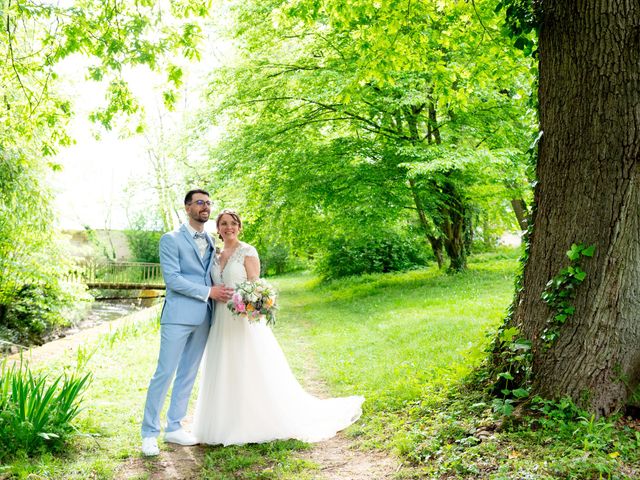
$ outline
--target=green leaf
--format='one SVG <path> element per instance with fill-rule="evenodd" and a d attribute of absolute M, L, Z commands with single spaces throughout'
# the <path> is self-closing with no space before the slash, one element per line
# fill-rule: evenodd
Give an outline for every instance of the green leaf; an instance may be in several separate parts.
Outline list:
<path fill-rule="evenodd" d="M 501 332 L 500 336 L 500 340 L 507 343 L 511 342 L 515 336 L 519 334 L 519 329 L 515 327 L 509 327 Z"/>
<path fill-rule="evenodd" d="M 583 250 L 582 250 L 581 254 L 584 256 L 589 257 L 593 257 L 595 250 L 595 244 L 593 244 Z"/>
<path fill-rule="evenodd" d="M 513 395 L 518 398 L 524 398 L 530 395 L 527 389 L 522 388 L 518 388 L 512 391 Z"/>
<path fill-rule="evenodd" d="M 518 339 L 513 345 L 514 350 L 530 350 L 532 345 L 532 342 L 528 340 L 524 339 Z"/>
<path fill-rule="evenodd" d="M 582 247 L 575 244 L 572 244 L 569 251 L 566 252 L 566 254 L 569 258 L 570 260 L 574 261 L 579 259 L 581 250 L 582 250 Z"/>
<path fill-rule="evenodd" d="M 514 45 L 514 47 L 520 50 L 524 50 L 529 41 L 526 37 L 522 36 L 520 36 L 515 40 Z"/>

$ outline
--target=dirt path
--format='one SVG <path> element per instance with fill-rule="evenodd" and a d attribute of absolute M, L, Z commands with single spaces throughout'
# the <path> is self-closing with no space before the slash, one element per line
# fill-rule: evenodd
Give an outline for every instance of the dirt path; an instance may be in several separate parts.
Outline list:
<path fill-rule="evenodd" d="M 355 441 L 340 433 L 330 440 L 316 444 L 309 450 L 303 452 L 298 456 L 319 465 L 317 476 L 313 480 L 381 480 L 394 478 L 401 467 L 397 460 L 382 453 L 357 449 Z M 182 480 L 198 480 L 207 447 L 181 447 L 174 444 L 161 444 L 161 454 L 157 457 L 146 458 L 141 456 L 128 458 L 115 475 L 119 479 Z M 155 306 L 113 321 L 46 344 L 24 353 L 23 357 L 33 364 L 40 364 L 59 357 L 65 353 L 74 355 L 78 347 L 97 340 L 100 335 L 115 331 L 123 325 L 147 320 L 158 313 L 160 306 Z M 307 347 L 304 343 L 301 347 L 307 351 L 309 360 L 305 365 L 303 384 L 308 391 L 319 397 L 327 397 L 327 386 L 319 380 L 320 376 Z M 19 355 L 12 355 L 9 360 L 19 361 Z M 189 429 L 190 416 L 185 422 L 185 427 Z"/>
<path fill-rule="evenodd" d="M 336 436 L 327 441 L 315 444 L 312 449 L 304 452 L 300 457 L 318 464 L 320 468 L 316 480 L 377 480 L 392 479 L 401 468 L 399 462 L 394 458 L 379 452 L 359 450 L 354 440 L 339 432 Z M 305 349 L 308 360 L 304 362 L 303 379 L 303 385 L 307 391 L 320 398 L 326 398 L 328 389 L 321 377 L 307 345 L 303 343 L 301 347 Z"/>
<path fill-rule="evenodd" d="M 199 479 L 206 448 L 201 446 L 189 447 L 172 446 L 166 449 L 162 448 L 160 456 L 147 459 L 140 457 L 129 458 L 126 463 L 122 465 L 116 475 L 118 480 L 131 479 L 166 480 L 195 480 Z"/>
<path fill-rule="evenodd" d="M 337 436 L 316 446 L 302 457 L 318 464 L 320 469 L 316 480 L 374 480 L 393 479 L 400 468 L 395 459 L 379 453 L 368 451 L 355 450 L 353 441 L 339 433 Z"/>

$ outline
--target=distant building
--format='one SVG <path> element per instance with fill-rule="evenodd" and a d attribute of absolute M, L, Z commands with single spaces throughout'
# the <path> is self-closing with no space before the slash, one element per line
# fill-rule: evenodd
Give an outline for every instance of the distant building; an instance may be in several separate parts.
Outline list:
<path fill-rule="evenodd" d="M 68 255 L 80 258 L 100 260 L 131 261 L 132 256 L 124 230 L 108 230 L 100 229 L 98 230 L 66 230 L 61 232 L 64 247 Z"/>

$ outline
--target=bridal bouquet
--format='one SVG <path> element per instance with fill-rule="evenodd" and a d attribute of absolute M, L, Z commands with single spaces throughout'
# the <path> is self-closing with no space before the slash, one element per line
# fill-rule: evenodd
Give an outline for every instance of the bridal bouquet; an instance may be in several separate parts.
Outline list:
<path fill-rule="evenodd" d="M 234 315 L 247 318 L 251 322 L 258 322 L 260 318 L 265 317 L 267 324 L 271 325 L 275 324 L 275 311 L 277 310 L 276 297 L 276 291 L 269 283 L 262 279 L 258 279 L 255 281 L 245 281 L 238 284 L 232 297 L 227 306 Z"/>

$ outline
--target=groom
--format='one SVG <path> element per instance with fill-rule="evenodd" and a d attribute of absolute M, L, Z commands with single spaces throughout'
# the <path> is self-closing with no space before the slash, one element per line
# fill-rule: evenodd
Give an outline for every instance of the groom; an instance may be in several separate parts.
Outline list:
<path fill-rule="evenodd" d="M 177 230 L 164 234 L 160 241 L 160 262 L 166 286 L 166 295 L 161 316 L 161 337 L 159 357 L 156 370 L 149 384 L 142 425 L 142 453 L 146 456 L 154 456 L 159 454 L 157 439 L 160 433 L 160 413 L 172 379 L 175 375 L 164 438 L 165 442 L 194 446 L 198 441 L 181 427 L 181 420 L 185 417 L 190 396 L 207 339 L 214 305 L 211 299 L 227 302 L 234 291 L 222 285 L 212 286 L 211 269 L 216 260 L 213 241 L 204 230 L 204 224 L 209 220 L 211 203 L 208 192 L 200 189 L 188 191 L 184 200 L 188 221 Z"/>

